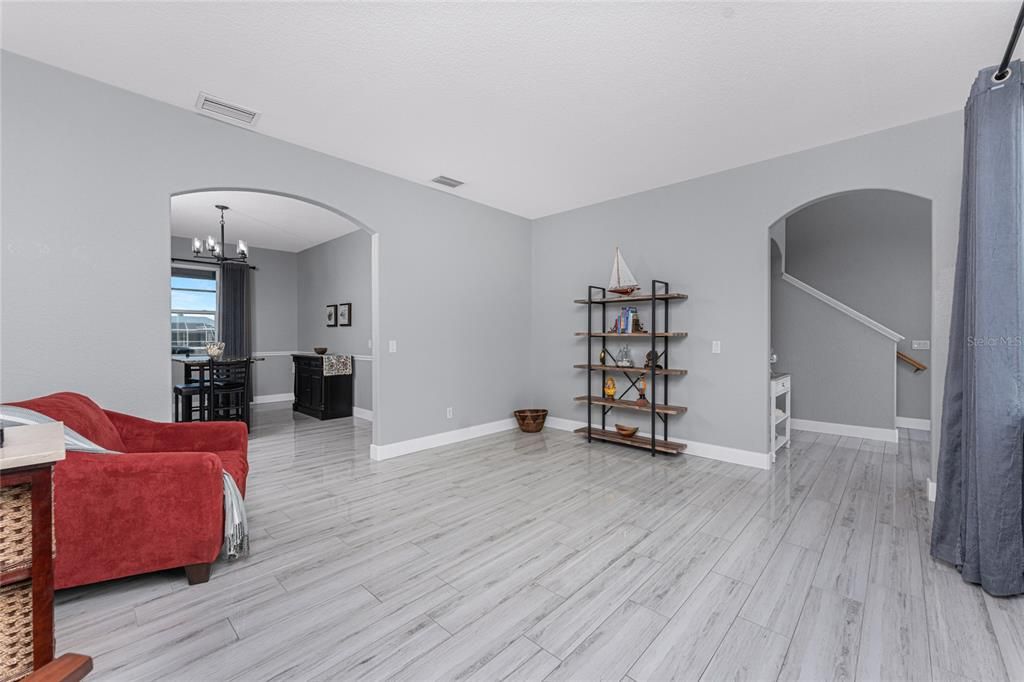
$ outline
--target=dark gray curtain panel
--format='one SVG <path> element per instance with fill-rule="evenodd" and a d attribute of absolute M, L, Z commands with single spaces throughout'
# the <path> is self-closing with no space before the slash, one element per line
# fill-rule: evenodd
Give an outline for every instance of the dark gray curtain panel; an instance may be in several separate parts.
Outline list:
<path fill-rule="evenodd" d="M 220 307 L 221 339 L 225 343 L 224 356 L 232 358 L 248 357 L 251 353 L 251 344 L 250 331 L 251 325 L 250 302 L 250 270 L 247 265 L 239 263 L 224 263 L 222 267 Z"/>
<path fill-rule="evenodd" d="M 982 70 L 973 86 L 965 111 L 964 169 L 959 242 L 942 421 L 931 556 L 956 565 L 965 581 L 979 584 L 992 595 L 1024 594 L 1024 344 L 1024 114 L 1024 81 L 1020 60 L 1011 64 L 1012 76 L 1001 83 L 992 82 L 994 68 Z"/>

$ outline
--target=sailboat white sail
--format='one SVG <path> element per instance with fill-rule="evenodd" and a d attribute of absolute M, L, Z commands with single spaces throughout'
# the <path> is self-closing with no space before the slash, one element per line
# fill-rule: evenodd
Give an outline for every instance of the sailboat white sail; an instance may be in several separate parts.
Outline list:
<path fill-rule="evenodd" d="M 616 247 L 615 255 L 608 291 L 612 293 L 623 295 L 629 295 L 640 288 L 639 284 L 626 264 L 621 254 L 620 248 Z"/>

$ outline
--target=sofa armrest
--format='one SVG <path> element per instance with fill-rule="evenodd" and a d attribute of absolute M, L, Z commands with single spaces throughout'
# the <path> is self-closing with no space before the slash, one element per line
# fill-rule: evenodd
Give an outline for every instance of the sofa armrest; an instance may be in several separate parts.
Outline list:
<path fill-rule="evenodd" d="M 156 422 L 112 411 L 105 411 L 128 449 L 135 452 L 153 452 L 157 451 L 172 452 L 215 452 L 231 450 L 247 452 L 248 430 L 243 422 L 205 422 L 171 423 Z"/>
<path fill-rule="evenodd" d="M 55 578 L 58 588 L 157 570 L 213 561 L 218 554 L 223 536 L 223 478 L 221 462 L 217 455 L 204 452 L 167 452 L 112 454 L 90 454 L 71 451 L 54 469 L 54 500 L 57 555 Z"/>

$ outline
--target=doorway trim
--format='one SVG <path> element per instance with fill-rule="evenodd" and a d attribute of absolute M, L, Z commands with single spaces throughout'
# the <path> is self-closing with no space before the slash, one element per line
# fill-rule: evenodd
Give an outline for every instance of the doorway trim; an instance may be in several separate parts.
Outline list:
<path fill-rule="evenodd" d="M 203 192 L 246 192 L 272 195 L 292 199 L 316 206 L 339 216 L 356 226 L 368 234 L 371 240 L 371 345 L 370 354 L 372 358 L 371 378 L 372 382 L 372 408 L 373 416 L 371 432 L 371 446 L 379 443 L 380 424 L 383 417 L 380 407 L 380 325 L 381 314 L 380 297 L 380 257 L 379 234 L 363 221 L 348 213 L 331 205 L 306 196 L 278 190 L 251 187 L 233 186 L 209 186 L 173 192 L 168 196 L 168 224 L 170 224 L 170 216 L 171 202 L 175 197 Z"/>

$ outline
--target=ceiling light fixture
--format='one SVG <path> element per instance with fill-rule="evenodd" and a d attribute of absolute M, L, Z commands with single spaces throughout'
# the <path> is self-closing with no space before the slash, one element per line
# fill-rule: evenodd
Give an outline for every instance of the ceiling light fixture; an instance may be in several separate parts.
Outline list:
<path fill-rule="evenodd" d="M 212 234 L 204 240 L 197 237 L 192 239 L 192 249 L 194 260 L 221 264 L 225 262 L 246 262 L 248 254 L 247 244 L 241 239 L 237 240 L 236 257 L 228 257 L 224 255 L 225 232 L 225 225 L 224 212 L 230 208 L 225 205 L 219 204 L 214 207 L 220 211 L 220 239 L 219 243 Z M 203 255 L 204 250 L 210 255 Z"/>

